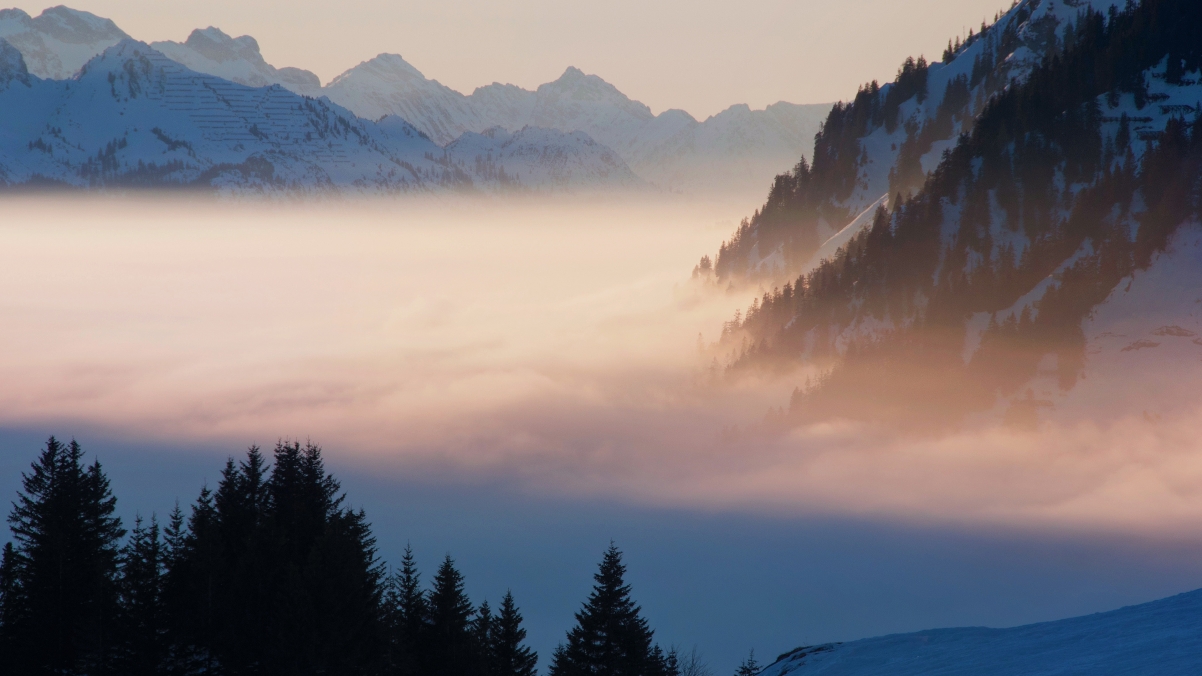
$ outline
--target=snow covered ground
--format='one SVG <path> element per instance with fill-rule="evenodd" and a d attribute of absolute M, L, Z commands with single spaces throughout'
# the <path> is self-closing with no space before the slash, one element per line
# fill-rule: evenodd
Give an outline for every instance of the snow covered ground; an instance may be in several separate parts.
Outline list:
<path fill-rule="evenodd" d="M 1202 672 L 1202 589 L 1152 602 L 1087 616 L 1003 629 L 971 627 L 933 630 L 802 648 L 787 654 L 761 672 L 761 676 L 881 676 L 968 676 L 1039 676 L 1154 674 L 1159 676 L 1194 675 Z"/>

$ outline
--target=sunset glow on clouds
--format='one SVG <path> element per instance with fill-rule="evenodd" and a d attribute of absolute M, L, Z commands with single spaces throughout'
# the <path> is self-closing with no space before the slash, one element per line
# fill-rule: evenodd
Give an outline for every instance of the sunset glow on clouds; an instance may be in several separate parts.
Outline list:
<path fill-rule="evenodd" d="M 750 293 L 702 293 L 687 281 L 697 251 L 713 250 L 723 232 L 722 209 L 652 201 L 533 208 L 521 202 L 460 203 L 437 216 L 429 203 L 229 206 L 199 201 L 167 213 L 159 202 L 12 202 L 3 229 L 0 281 L 8 321 L 0 339 L 0 405 L 6 425 L 109 430 L 131 438 L 269 444 L 279 437 L 311 438 L 354 464 L 395 471 L 492 477 L 526 493 L 608 496 L 647 504 L 792 513 L 835 513 L 925 521 L 1175 531 L 1201 521 L 1202 462 L 1189 452 L 1202 427 L 1202 410 L 1173 391 L 1159 396 L 1177 403 L 1156 420 L 1131 409 L 1132 392 L 1098 392 L 1087 379 L 1078 390 L 1095 412 L 1110 399 L 1111 414 L 1082 416 L 1070 405 L 1036 432 L 1010 429 L 987 415 L 945 435 L 905 435 L 840 419 L 775 435 L 760 425 L 767 410 L 784 404 L 805 373 L 718 385 L 710 381 L 707 346 Z M 1159 410 L 1152 380 L 1135 385 L 1146 406 Z"/>

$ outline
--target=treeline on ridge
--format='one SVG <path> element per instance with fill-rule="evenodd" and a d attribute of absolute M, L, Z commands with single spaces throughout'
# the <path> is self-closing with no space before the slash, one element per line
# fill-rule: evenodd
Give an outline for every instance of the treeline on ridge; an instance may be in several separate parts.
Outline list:
<path fill-rule="evenodd" d="M 925 177 L 918 160 L 938 140 L 951 139 L 983 109 L 988 99 L 1011 83 L 1004 75 L 1006 61 L 1020 46 L 1018 30 L 1031 14 L 1027 7 L 1015 5 L 1002 26 L 981 26 L 981 30 L 943 57 L 948 64 L 958 51 L 978 42 L 985 43 L 968 77 L 950 80 L 933 119 L 921 125 L 899 118 L 902 106 L 913 99 L 922 104 L 930 94 L 928 83 L 929 65 L 923 57 L 906 59 L 889 88 L 873 81 L 859 88 L 852 101 L 834 104 L 817 136 L 810 162 L 803 157 L 792 170 L 776 177 L 763 206 L 742 222 L 730 239 L 722 244 L 714 260 L 705 259 L 718 282 L 727 283 L 745 278 L 773 277 L 779 270 L 761 272 L 748 268 L 753 250 L 764 254 L 780 249 L 787 271 L 801 267 L 819 250 L 823 225 L 840 228 L 855 216 L 845 205 L 860 184 L 860 172 L 870 159 L 860 140 L 882 126 L 890 135 L 902 124 L 907 134 L 899 149 L 897 166 L 890 173 L 891 192 L 909 192 L 921 187 Z M 1057 44 L 1054 34 L 1038 48 L 1050 54 Z"/>
<path fill-rule="evenodd" d="M 1179 85 L 1184 74 L 1202 68 L 1202 4 L 1183 0 L 1146 0 L 1106 14 L 1086 10 L 1029 78 L 994 95 L 974 123 L 914 195 L 900 194 L 839 252 L 812 271 L 756 300 L 746 314 L 727 324 L 724 335 L 732 369 L 796 362 L 801 355 L 834 364 L 826 376 L 792 398 L 789 419 L 802 420 L 866 412 L 897 421 L 912 421 L 917 404 L 949 420 L 993 405 L 995 392 L 1013 393 L 1032 377 L 1043 355 L 1055 353 L 1063 388 L 1074 384 L 1083 362 L 1082 320 L 1127 274 L 1149 265 L 1154 255 L 1165 248 L 1176 228 L 1202 214 L 1202 115 L 1173 117 L 1162 132 L 1137 136 L 1127 113 L 1106 119 L 1098 99 L 1114 107 L 1127 95 L 1138 109 L 1150 104 L 1144 72 L 1165 63 L 1164 81 Z M 963 363 L 966 321 L 973 312 L 995 315 L 970 363 Z M 837 344 L 842 330 L 865 318 L 892 326 L 885 336 Z M 1058 279 L 1031 308 L 1000 315 L 1054 271 Z M 1133 151 L 1135 143 L 1147 144 L 1138 161 Z"/>
<path fill-rule="evenodd" d="M 137 518 L 127 538 L 108 480 L 98 461 L 85 465 L 81 446 L 50 438 L 27 474 L 8 518 L 14 539 L 4 546 L 0 576 L 0 671 L 6 675 L 227 675 L 534 676 L 538 657 L 525 643 L 526 632 L 515 600 L 508 591 L 494 610 L 486 601 L 475 606 L 465 593 L 463 577 L 448 554 L 425 589 L 411 551 L 407 547 L 399 568 L 391 572 L 379 557 L 365 512 L 348 508 L 339 484 L 326 470 L 318 446 L 279 442 L 270 461 L 254 446 L 241 462 L 227 461 L 215 490 L 204 487 L 186 515 L 177 505 L 163 525 Z M 675 650 L 662 651 L 626 584 L 621 552 L 612 544 L 604 555 L 591 593 L 550 663 L 551 676 L 682 676 Z"/>

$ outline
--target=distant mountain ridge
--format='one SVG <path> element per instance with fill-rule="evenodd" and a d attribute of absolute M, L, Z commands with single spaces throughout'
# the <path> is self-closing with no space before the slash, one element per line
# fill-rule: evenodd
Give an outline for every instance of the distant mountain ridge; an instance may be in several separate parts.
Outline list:
<path fill-rule="evenodd" d="M 477 148 L 443 149 L 404 120 L 392 117 L 376 122 L 361 119 L 326 99 L 305 98 L 279 86 L 251 87 L 187 69 L 146 44 L 125 38 L 86 63 L 71 80 L 46 80 L 30 74 L 18 50 L 0 39 L 0 186 L 51 185 L 82 188 L 203 187 L 238 193 L 300 192 L 305 193 L 357 192 L 367 194 L 418 193 L 451 190 L 508 191 L 526 189 L 637 188 L 642 183 L 608 148 L 551 130 L 520 132 L 522 152 Z"/>
<path fill-rule="evenodd" d="M 532 91 L 496 82 L 464 95 L 426 77 L 397 54 L 383 54 L 340 75 L 322 90 L 332 100 L 370 119 L 392 113 L 408 119 L 442 145 L 467 132 L 480 132 L 495 125 L 514 130 L 526 126 L 584 132 L 615 151 L 643 178 L 666 189 L 697 192 L 707 190 L 752 188 L 792 165 L 809 150 L 830 104 L 800 105 L 780 102 L 758 112 L 741 103 L 701 122 L 682 110 L 668 110 L 657 116 L 644 104 L 629 98 L 607 81 L 569 66 L 559 78 Z"/>
<path fill-rule="evenodd" d="M 276 84 L 303 96 L 324 97 L 366 119 L 379 120 L 391 114 L 406 120 L 440 146 L 447 146 L 468 131 L 479 135 L 498 126 L 515 133 L 529 126 L 567 133 L 582 132 L 613 151 L 638 176 L 664 190 L 702 194 L 721 192 L 750 193 L 808 153 L 829 104 L 799 105 L 781 102 L 756 111 L 741 103 L 701 122 L 681 110 L 668 110 L 656 116 L 645 104 L 632 100 L 600 77 L 569 67 L 561 77 L 532 91 L 508 84 L 492 83 L 465 95 L 428 78 L 397 54 L 382 54 L 344 72 L 323 87 L 315 74 L 298 68 L 277 68 L 263 60 L 257 41 L 250 36 L 232 37 L 214 27 L 194 30 L 184 42 L 165 41 L 150 43 L 157 51 L 192 70 L 256 88 Z M 33 18 L 20 10 L 0 10 L 0 38 L 11 37 L 10 42 L 24 55 L 31 74 L 44 79 L 70 79 L 88 59 L 128 36 L 109 20 L 60 6 Z"/>

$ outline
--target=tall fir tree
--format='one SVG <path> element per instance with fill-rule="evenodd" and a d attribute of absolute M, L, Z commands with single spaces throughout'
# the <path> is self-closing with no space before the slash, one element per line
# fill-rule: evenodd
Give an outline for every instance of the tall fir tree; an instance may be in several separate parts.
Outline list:
<path fill-rule="evenodd" d="M 475 659 L 472 668 L 473 673 L 487 676 L 491 671 L 494 661 L 494 656 L 492 652 L 492 641 L 495 630 L 495 618 L 486 599 L 480 605 L 471 621 L 472 649 Z"/>
<path fill-rule="evenodd" d="M 507 592 L 503 599 L 497 616 L 494 622 L 490 645 L 491 661 L 490 676 L 536 676 L 537 654 L 523 643 L 527 632 L 522 626 L 522 617 L 516 605 L 511 592 Z"/>
<path fill-rule="evenodd" d="M 567 632 L 567 641 L 555 651 L 550 671 L 550 676 L 662 676 L 665 669 L 663 654 L 653 644 L 653 633 L 631 596 L 631 588 L 624 581 L 626 570 L 619 549 L 611 542 L 594 577 L 595 585 L 582 610 L 576 614 L 577 625 Z"/>
<path fill-rule="evenodd" d="M 428 598 L 429 618 L 424 652 L 426 673 L 432 676 L 461 676 L 472 673 L 478 662 L 470 622 L 474 609 L 465 592 L 463 575 L 455 568 L 453 558 L 448 554 L 436 572 Z"/>
<path fill-rule="evenodd" d="M 163 577 L 163 552 L 158 523 L 153 517 L 148 527 L 138 515 L 129 539 L 122 551 L 120 584 L 121 598 L 121 628 L 123 636 L 118 661 L 121 673 L 127 676 L 152 676 L 161 672 L 164 666 L 167 652 L 162 593 Z"/>
<path fill-rule="evenodd" d="M 390 671 L 397 676 L 417 676 L 423 662 L 421 653 L 428 615 L 427 596 L 421 587 L 420 576 L 411 547 L 406 545 L 400 570 L 394 573 L 390 581 L 389 607 L 390 641 Z"/>
<path fill-rule="evenodd" d="M 169 535 L 170 563 L 165 591 L 173 637 L 173 657 L 180 671 L 221 669 L 229 673 L 348 674 L 376 673 L 384 667 L 387 636 L 383 604 L 383 572 L 376 556 L 375 541 L 363 512 L 346 509 L 338 483 L 325 471 L 319 447 L 282 442 L 276 446 L 272 468 L 257 447 L 252 447 L 243 462 L 228 461 L 215 494 L 203 489 L 182 538 L 178 533 L 180 517 L 174 517 Z"/>
<path fill-rule="evenodd" d="M 110 673 L 117 640 L 114 629 L 118 605 L 118 574 L 119 542 L 125 533 L 115 512 L 116 501 L 98 460 L 85 467 L 82 450 L 75 440 L 64 446 L 52 436 L 28 473 L 22 475 L 22 488 L 8 518 L 15 542 L 4 551 L 0 640 L 0 663 L 13 673 Z"/>

